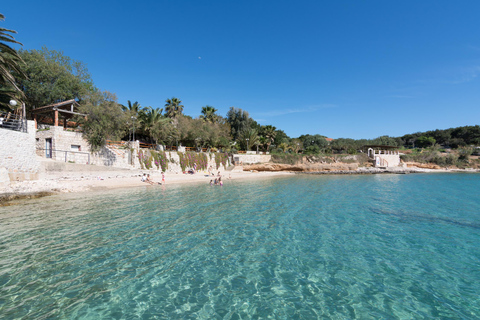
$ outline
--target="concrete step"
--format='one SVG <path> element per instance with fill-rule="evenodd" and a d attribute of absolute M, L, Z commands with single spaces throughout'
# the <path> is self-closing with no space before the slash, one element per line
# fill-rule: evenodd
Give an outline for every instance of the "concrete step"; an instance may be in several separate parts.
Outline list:
<path fill-rule="evenodd" d="M 49 159 L 42 158 L 40 161 L 41 171 L 46 173 L 59 172 L 85 172 L 108 171 L 129 171 L 132 169 L 125 168 L 111 167 L 105 166 L 89 165 L 85 164 L 71 163 Z"/>
<path fill-rule="evenodd" d="M 243 172 L 243 166 L 234 166 L 234 168 L 230 171 L 233 172 Z"/>

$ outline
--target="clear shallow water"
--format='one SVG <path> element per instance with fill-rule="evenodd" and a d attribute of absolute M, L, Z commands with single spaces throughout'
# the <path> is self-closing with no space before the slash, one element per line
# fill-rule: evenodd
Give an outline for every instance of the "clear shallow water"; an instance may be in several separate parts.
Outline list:
<path fill-rule="evenodd" d="M 423 318 L 480 319 L 480 174 L 426 174 L 417 175 L 325 176 L 299 176 L 261 181 L 227 181 L 225 187 L 195 186 L 172 186 L 57 196 L 27 201 L 18 206 L 0 208 L 0 319 L 314 319 L 321 318 L 344 319 L 418 319 Z"/>

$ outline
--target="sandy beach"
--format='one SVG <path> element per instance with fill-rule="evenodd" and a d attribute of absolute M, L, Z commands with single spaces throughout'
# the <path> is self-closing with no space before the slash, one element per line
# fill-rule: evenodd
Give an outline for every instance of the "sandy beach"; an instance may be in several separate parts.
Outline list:
<path fill-rule="evenodd" d="M 33 181 L 11 182 L 10 185 L 0 187 L 0 202 L 32 196 L 43 196 L 58 193 L 81 192 L 95 190 L 123 188 L 131 188 L 149 186 L 151 185 L 141 181 L 141 177 L 145 173 L 150 175 L 153 182 L 152 187 L 158 186 L 162 181 L 161 173 L 141 170 L 121 170 L 117 171 L 102 171 L 86 174 L 82 172 L 60 172 L 53 174 L 46 175 L 40 179 Z M 187 184 L 209 184 L 210 180 L 214 180 L 217 176 L 209 176 L 207 172 L 200 171 L 194 174 L 170 173 L 165 174 L 165 181 L 164 185 Z M 278 176 L 292 175 L 295 173 L 287 172 L 261 172 L 239 171 L 234 172 L 222 171 L 220 174 L 225 186 L 230 181 L 244 179 L 263 179 Z"/>
<path fill-rule="evenodd" d="M 18 182 L 13 181 L 8 185 L 0 186 L 0 206 L 11 200 L 38 197 L 61 193 L 82 192 L 96 190 L 104 190 L 120 188 L 130 188 L 150 186 L 156 188 L 162 181 L 161 172 L 133 169 L 135 170 L 125 170 L 85 172 L 59 172 L 44 174 L 39 180 Z M 398 168 L 387 170 L 383 170 L 375 168 L 360 168 L 356 170 L 346 171 L 304 172 L 302 174 L 350 174 L 413 173 L 479 172 L 478 170 L 466 169 L 461 170 L 410 168 Z M 266 179 L 281 176 L 295 175 L 299 173 L 287 171 L 253 171 L 220 171 L 224 185 L 228 185 L 229 181 L 244 179 Z M 187 184 L 208 184 L 218 176 L 211 176 L 205 171 L 200 171 L 194 174 L 172 173 L 166 173 L 164 185 Z M 143 173 L 151 175 L 152 184 L 140 181 Z"/>

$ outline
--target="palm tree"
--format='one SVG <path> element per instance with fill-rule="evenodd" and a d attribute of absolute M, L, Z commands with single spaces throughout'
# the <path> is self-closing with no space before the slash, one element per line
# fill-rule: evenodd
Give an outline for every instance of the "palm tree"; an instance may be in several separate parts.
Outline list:
<path fill-rule="evenodd" d="M 171 98 L 173 99 L 167 99 L 166 101 L 165 108 L 166 116 L 170 118 L 175 118 L 179 115 L 182 114 L 184 106 L 180 104 L 183 102 L 177 98 L 173 97 Z"/>
<path fill-rule="evenodd" d="M 292 139 L 289 147 L 293 152 L 298 153 L 303 148 L 303 144 L 300 139 Z"/>
<path fill-rule="evenodd" d="M 218 117 L 219 116 L 215 114 L 218 110 L 211 106 L 207 105 L 203 107 L 202 108 L 201 113 L 203 114 L 199 117 L 205 120 L 204 121 L 212 123 L 214 123 L 217 121 Z"/>
<path fill-rule="evenodd" d="M 259 139 L 259 145 L 263 147 L 261 148 L 264 150 L 266 150 L 267 143 L 267 139 L 263 136 L 260 136 Z"/>
<path fill-rule="evenodd" d="M 151 141 L 154 141 L 152 133 L 155 129 L 160 123 L 162 119 L 162 115 L 163 109 L 153 109 L 151 106 L 144 108 L 139 112 L 139 118 L 141 126 L 142 129 L 145 134 L 150 137 Z"/>
<path fill-rule="evenodd" d="M 282 143 L 277 147 L 280 149 L 285 153 L 289 148 L 289 144 L 284 142 Z"/>
<path fill-rule="evenodd" d="M 132 104 L 130 100 L 128 100 L 128 107 L 122 105 L 122 110 L 126 112 L 126 111 L 130 111 L 131 112 L 133 116 L 137 116 L 139 112 L 141 109 L 141 105 L 136 101 Z"/>
<path fill-rule="evenodd" d="M 128 119 L 129 119 L 127 123 L 128 126 L 132 125 L 133 126 L 132 131 L 133 136 L 135 136 L 135 134 L 139 128 L 140 116 L 140 115 L 142 111 L 141 106 L 137 101 L 132 104 L 130 100 L 128 100 L 128 106 L 121 105 L 122 110 L 128 115 Z"/>
<path fill-rule="evenodd" d="M 177 127 L 178 121 L 178 116 L 182 114 L 184 106 L 180 104 L 183 102 L 177 98 L 173 97 L 171 99 L 167 99 L 166 101 L 165 108 L 165 113 L 166 117 L 173 119 L 172 122 L 175 128 Z"/>
<path fill-rule="evenodd" d="M 276 135 L 276 127 L 275 127 L 271 125 L 267 125 L 262 127 L 262 133 L 265 138 L 266 138 L 267 152 L 268 152 L 270 146 L 274 141 L 274 139 Z"/>
<path fill-rule="evenodd" d="M 239 135 L 239 140 L 242 145 L 243 146 L 247 149 L 252 146 L 257 146 L 259 141 L 259 138 L 257 130 L 252 128 L 248 128 L 241 131 Z"/>
<path fill-rule="evenodd" d="M 18 54 L 16 50 L 9 46 L 7 43 L 12 43 L 24 45 L 14 39 L 14 38 L 10 33 L 16 34 L 17 32 L 13 30 L 2 28 L 0 28 L 0 88 L 1 86 L 0 95 L 0 104 L 10 107 L 6 101 L 13 99 L 20 100 L 24 98 L 24 94 L 17 85 L 15 79 L 11 73 L 14 72 L 20 77 L 25 79 L 27 77 L 20 67 L 24 62 Z M 5 19 L 4 15 L 0 13 L 0 21 L 4 21 Z"/>

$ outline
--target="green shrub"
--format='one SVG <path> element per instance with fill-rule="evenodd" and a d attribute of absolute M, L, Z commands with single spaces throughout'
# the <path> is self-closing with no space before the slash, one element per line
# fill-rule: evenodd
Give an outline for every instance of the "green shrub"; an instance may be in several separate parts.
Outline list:
<path fill-rule="evenodd" d="M 165 152 L 163 151 L 151 151 L 155 165 L 156 165 L 157 169 L 160 169 L 161 168 L 164 173 L 168 168 L 168 163 L 169 161 Z"/>
<path fill-rule="evenodd" d="M 217 171 L 219 168 L 221 163 L 226 169 L 226 166 L 228 158 L 228 154 L 226 153 L 216 153 L 215 156 L 215 160 Z"/>
<path fill-rule="evenodd" d="M 287 164 L 291 164 L 291 165 L 299 163 L 303 163 L 303 155 L 293 154 L 272 154 L 271 157 L 272 162 L 274 163 Z"/>
<path fill-rule="evenodd" d="M 308 146 L 305 150 L 305 154 L 319 154 L 320 152 L 320 147 L 317 145 L 310 145 L 312 146 Z"/>
<path fill-rule="evenodd" d="M 184 153 L 178 152 L 177 153 L 180 159 L 180 165 L 182 169 L 183 172 L 185 172 L 187 168 L 193 168 L 196 163 L 196 169 L 199 170 L 206 170 L 208 165 L 208 159 L 206 153 L 186 152 Z"/>
<path fill-rule="evenodd" d="M 152 159 L 153 159 L 148 150 L 142 151 L 144 150 L 139 150 L 138 156 L 140 164 L 142 169 L 148 169 L 148 170 L 152 168 Z"/>
<path fill-rule="evenodd" d="M 474 148 L 466 147 L 462 147 L 464 148 L 459 148 L 458 150 L 459 158 L 458 156 L 459 161 L 463 161 L 468 162 L 470 158 L 470 154 L 471 156 L 474 150 L 472 149 Z"/>
<path fill-rule="evenodd" d="M 423 152 L 415 152 L 411 154 L 405 155 L 400 156 L 401 160 L 408 162 L 430 163 L 439 165 L 440 166 L 446 166 L 457 165 L 458 167 L 459 161 L 459 157 L 455 156 L 456 155 L 451 154 L 444 156 L 440 155 L 437 151 L 429 150 L 423 150 Z"/>

